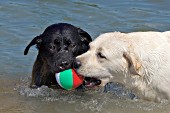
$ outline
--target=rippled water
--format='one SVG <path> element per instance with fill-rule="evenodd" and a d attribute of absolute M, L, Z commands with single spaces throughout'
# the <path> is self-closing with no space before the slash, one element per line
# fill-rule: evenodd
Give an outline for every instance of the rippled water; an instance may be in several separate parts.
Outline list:
<path fill-rule="evenodd" d="M 44 86 L 38 89 L 30 89 L 28 86 L 31 79 L 30 77 L 33 63 L 37 54 L 36 48 L 32 48 L 27 56 L 22 55 L 25 47 L 32 38 L 40 34 L 49 25 L 54 23 L 65 22 L 70 23 L 85 30 L 94 38 L 100 34 L 105 32 L 116 31 L 128 32 L 137 31 L 146 31 L 150 30 L 163 31 L 170 30 L 170 0 L 103 0 L 47 0 L 1 0 L 0 3 L 0 113 L 95 113 L 124 113 L 128 112 L 133 113 L 169 113 L 170 109 L 170 105 L 168 102 L 160 103 L 144 102 L 140 100 L 136 99 L 131 100 L 130 97 L 133 97 L 133 94 L 122 90 L 122 87 L 116 84 L 112 87 L 112 91 L 105 93 L 96 90 L 86 91 L 76 91 L 68 92 L 60 90 L 53 90 Z"/>

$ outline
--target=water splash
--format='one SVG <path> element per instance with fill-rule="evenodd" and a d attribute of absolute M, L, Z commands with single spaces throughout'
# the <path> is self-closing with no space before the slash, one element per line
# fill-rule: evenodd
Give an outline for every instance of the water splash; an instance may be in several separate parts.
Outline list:
<path fill-rule="evenodd" d="M 60 89 L 53 89 L 49 88 L 46 86 L 42 86 L 36 89 L 33 89 L 29 88 L 29 86 L 31 79 L 30 77 L 24 77 L 26 78 L 22 78 L 20 83 L 16 85 L 15 91 L 16 89 L 19 93 L 19 94 L 24 96 L 29 97 L 37 98 L 44 102 L 57 102 L 57 104 L 61 104 L 65 106 L 69 106 L 73 105 L 76 112 L 87 113 L 85 112 L 94 113 L 103 113 L 101 112 L 109 113 L 113 112 L 113 109 L 118 107 L 119 111 L 121 109 L 126 111 L 128 108 L 131 111 L 135 110 L 140 111 L 150 112 L 155 110 L 156 109 L 161 109 L 167 104 L 163 103 L 144 102 L 138 99 L 137 98 L 131 91 L 125 89 L 122 85 L 115 83 L 111 83 L 107 85 L 106 86 L 104 92 L 100 89 L 96 90 L 80 90 L 68 91 Z"/>

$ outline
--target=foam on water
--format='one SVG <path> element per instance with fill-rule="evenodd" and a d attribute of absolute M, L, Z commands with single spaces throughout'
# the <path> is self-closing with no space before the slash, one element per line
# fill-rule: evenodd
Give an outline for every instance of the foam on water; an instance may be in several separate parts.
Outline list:
<path fill-rule="evenodd" d="M 118 107 L 120 109 L 124 110 L 128 109 L 142 111 L 150 112 L 151 110 L 152 112 L 156 109 L 161 109 L 169 103 L 157 103 L 142 101 L 135 96 L 132 92 L 127 90 L 122 86 L 119 84 L 115 83 L 111 83 L 106 86 L 104 92 L 100 89 L 96 90 L 80 90 L 68 91 L 60 89 L 53 89 L 49 88 L 46 86 L 42 86 L 36 89 L 33 89 L 29 88 L 30 78 L 26 77 L 21 79 L 21 82 L 17 85 L 15 89 L 19 92 L 19 94 L 23 96 L 37 98 L 44 102 L 50 102 L 48 103 L 54 102 L 61 103 L 59 104 L 64 104 L 64 106 L 74 105 L 74 108 L 76 112 L 82 112 L 80 113 L 87 112 L 94 112 L 96 113 L 103 112 L 107 113 L 112 112 L 113 108 L 114 110 Z"/>

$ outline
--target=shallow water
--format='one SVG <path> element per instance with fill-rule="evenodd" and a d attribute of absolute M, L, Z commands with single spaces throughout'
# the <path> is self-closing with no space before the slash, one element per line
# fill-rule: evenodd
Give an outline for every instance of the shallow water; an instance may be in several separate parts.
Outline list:
<path fill-rule="evenodd" d="M 32 38 L 40 34 L 49 25 L 54 23 L 65 22 L 75 25 L 85 30 L 94 38 L 100 34 L 105 32 L 116 31 L 128 32 L 137 31 L 146 31 L 150 30 L 163 31 L 170 30 L 170 0 L 125 0 L 127 1 L 113 0 L 102 1 L 96 0 L 44 0 L 1 0 L 0 3 L 0 72 L 0 113 L 95 113 L 124 113 L 128 112 L 133 113 L 169 113 L 170 109 L 170 106 L 169 102 L 157 103 L 147 102 L 136 99 L 130 100 L 134 96 L 130 92 L 124 91 L 122 87 L 116 84 L 111 87 L 111 91 L 104 93 L 100 91 L 78 91 L 68 92 L 60 90 L 53 90 L 44 86 L 38 89 L 30 89 L 28 86 L 30 82 L 31 69 L 37 53 L 36 49 L 33 46 L 27 56 L 22 55 L 25 47 Z"/>

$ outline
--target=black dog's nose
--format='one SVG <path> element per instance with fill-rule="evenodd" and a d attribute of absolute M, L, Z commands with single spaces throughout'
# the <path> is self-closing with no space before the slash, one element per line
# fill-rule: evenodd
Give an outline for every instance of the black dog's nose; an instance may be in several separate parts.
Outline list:
<path fill-rule="evenodd" d="M 61 70 L 59 71 L 65 70 L 71 68 L 71 66 L 70 62 L 66 61 L 62 61 L 59 65 L 55 65 Z"/>
<path fill-rule="evenodd" d="M 63 61 L 60 65 L 62 67 L 66 67 L 70 64 L 66 61 Z"/>

